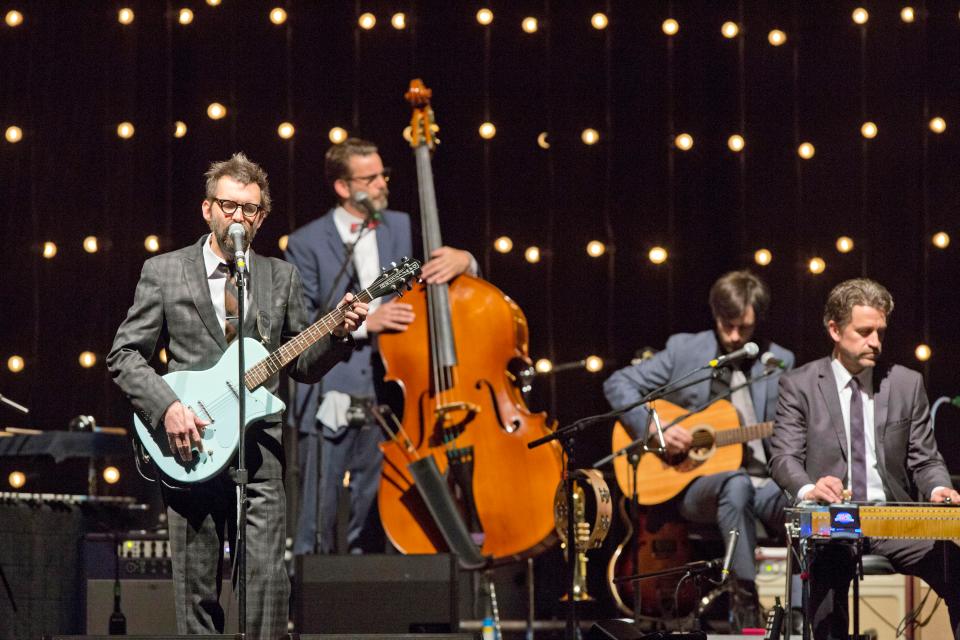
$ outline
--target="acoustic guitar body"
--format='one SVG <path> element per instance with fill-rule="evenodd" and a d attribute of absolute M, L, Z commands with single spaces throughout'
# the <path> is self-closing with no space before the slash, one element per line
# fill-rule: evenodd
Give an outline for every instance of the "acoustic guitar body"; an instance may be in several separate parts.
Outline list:
<path fill-rule="evenodd" d="M 738 414 L 732 404 L 725 400 L 718 400 L 702 411 L 682 420 L 670 428 L 682 428 L 692 432 L 697 440 L 707 442 L 706 446 L 693 448 L 687 459 L 677 465 L 669 464 L 656 454 L 648 453 L 641 455 L 637 473 L 637 493 L 639 505 L 654 505 L 666 502 L 677 495 L 696 478 L 721 472 L 737 470 L 741 465 L 743 458 L 743 446 L 713 446 L 714 433 L 740 428 Z M 614 469 L 618 484 L 624 495 L 632 495 L 631 468 L 625 456 L 619 456 L 614 461 Z M 663 400 L 653 402 L 662 424 L 666 425 L 688 412 L 681 407 Z M 614 427 L 612 437 L 612 449 L 616 451 L 628 445 L 633 439 L 629 431 L 618 421 Z"/>

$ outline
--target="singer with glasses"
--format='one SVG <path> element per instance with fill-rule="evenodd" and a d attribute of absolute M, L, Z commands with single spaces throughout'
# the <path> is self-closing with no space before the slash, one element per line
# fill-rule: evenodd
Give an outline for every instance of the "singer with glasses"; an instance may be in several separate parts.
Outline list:
<path fill-rule="evenodd" d="M 838 502 L 924 502 L 957 504 L 960 500 L 936 443 L 930 421 L 929 406 L 921 374 L 898 365 L 883 363 L 880 359 L 888 318 L 894 306 L 890 291 L 873 280 L 862 278 L 841 282 L 829 293 L 822 322 L 833 344 L 832 353 L 782 376 L 772 444 L 771 468 L 774 479 L 797 501 Z M 960 549 L 954 541 L 881 539 L 871 538 L 864 541 L 864 553 L 885 556 L 899 573 L 921 576 L 947 604 L 954 637 L 960 640 L 960 583 L 956 577 L 960 562 Z M 852 546 L 830 544 L 817 549 L 810 570 L 809 620 L 816 640 L 847 638 L 849 622 L 848 590 L 857 568 Z"/>
<path fill-rule="evenodd" d="M 377 348 L 376 336 L 382 332 L 402 332 L 415 319 L 411 306 L 395 298 L 371 301 L 368 320 L 354 335 L 359 348 L 335 368 L 317 385 L 297 385 L 290 421 L 298 429 L 302 487 L 294 552 L 298 554 L 345 552 L 383 552 L 385 541 L 376 506 L 382 461 L 381 430 L 368 409 L 370 404 L 384 404 L 388 393 L 383 380 L 384 370 Z M 375 144 L 355 137 L 331 147 L 325 154 L 325 178 L 336 199 L 336 206 L 290 235 L 285 257 L 298 268 L 303 280 L 306 308 L 311 317 L 324 313 L 347 290 L 371 283 L 385 266 L 413 253 L 409 214 L 387 209 L 391 171 L 385 167 Z M 428 283 L 446 283 L 462 273 L 477 274 L 477 262 L 469 252 L 446 246 L 437 249 L 423 265 L 422 278 Z M 345 549 L 337 547 L 336 522 L 339 495 L 348 472 L 351 508 Z"/>
<path fill-rule="evenodd" d="M 159 347 L 166 348 L 168 371 L 205 370 L 216 364 L 237 334 L 238 322 L 243 322 L 244 335 L 259 340 L 272 352 L 308 326 L 299 273 L 286 262 L 257 254 L 249 246 L 271 209 L 267 174 L 239 152 L 226 161 L 213 163 L 206 174 L 206 192 L 200 210 L 211 231 L 192 245 L 145 261 L 130 310 L 118 330 L 106 363 L 114 379 L 146 426 L 165 430 L 170 447 L 185 463 L 193 457 L 192 447 L 202 450 L 202 435 L 208 421 L 183 404 L 151 365 Z M 185 634 L 223 634 L 226 614 L 219 601 L 222 583 L 224 542 L 236 550 L 237 510 L 236 486 L 229 472 L 184 490 L 161 487 L 167 510 L 178 633 Z M 247 633 L 250 638 L 274 639 L 286 636 L 290 585 L 283 561 L 286 532 L 281 420 L 279 416 L 252 423 L 247 428 L 245 464 L 249 473 L 247 527 Z M 367 314 L 367 305 L 356 301 L 334 332 L 307 349 L 288 366 L 290 377 L 305 382 L 316 381 L 353 350 L 352 335 Z M 245 319 L 238 319 L 234 264 L 244 257 L 250 280 L 245 296 Z M 278 376 L 264 383 L 270 393 L 277 393 Z M 353 298 L 348 293 L 338 299 L 348 305 Z M 246 247 L 236 246 L 237 238 L 246 243 Z"/>
<path fill-rule="evenodd" d="M 642 361 L 615 372 L 604 382 L 604 391 L 611 408 L 626 407 L 657 387 L 678 380 L 707 363 L 715 364 L 716 375 L 699 374 L 691 379 L 700 381 L 668 395 L 665 399 L 688 410 L 700 409 L 716 398 L 729 397 L 743 426 L 773 419 L 777 399 L 777 376 L 764 375 L 767 368 L 790 369 L 795 361 L 793 353 L 762 336 L 762 326 L 770 301 L 769 289 L 765 283 L 749 271 L 733 271 L 719 278 L 708 293 L 714 324 L 713 329 L 696 333 L 679 333 L 668 338 L 665 349 Z M 732 566 L 737 579 L 734 601 L 736 624 L 741 628 L 762 626 L 755 577 L 756 520 L 762 521 L 768 532 L 775 535 L 783 531 L 783 510 L 787 503 L 778 486 L 771 481 L 767 465 L 768 451 L 765 439 L 747 442 L 741 469 L 696 478 L 670 502 L 683 518 L 691 522 L 716 524 L 728 544 L 731 530 L 739 531 L 741 537 L 734 551 Z M 669 458 L 684 459 L 692 444 L 690 432 L 682 428 L 671 428 L 663 432 Z M 649 428 L 651 434 L 655 433 L 646 408 L 641 406 L 624 415 L 621 422 L 638 437 Z"/>

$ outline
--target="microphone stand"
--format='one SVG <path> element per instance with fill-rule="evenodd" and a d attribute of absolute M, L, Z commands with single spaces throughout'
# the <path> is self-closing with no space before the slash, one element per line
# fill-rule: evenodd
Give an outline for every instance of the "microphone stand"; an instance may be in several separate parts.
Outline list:
<path fill-rule="evenodd" d="M 646 403 L 692 385 L 701 383 L 710 378 L 702 378 L 691 381 L 687 379 L 702 371 L 712 369 L 711 378 L 717 369 L 733 361 L 721 363 L 712 361 L 706 365 L 694 369 L 672 382 L 659 386 L 634 403 L 603 414 L 582 418 L 545 436 L 528 443 L 528 448 L 532 449 L 555 440 L 560 440 L 566 455 L 563 474 L 567 497 L 568 583 L 568 610 L 566 630 L 566 639 L 575 640 L 578 636 L 577 618 L 574 597 L 576 562 L 576 555 L 570 550 L 575 548 L 575 539 L 573 520 L 573 493 L 575 486 L 573 470 L 576 470 L 575 446 L 576 434 L 591 424 L 618 417 Z M 646 438 L 640 443 L 644 445 L 644 452 L 665 453 L 666 447 L 658 415 L 652 409 L 651 414 L 657 429 L 658 447 L 646 447 Z M 614 456 L 606 457 L 612 461 Z M 593 467 L 603 466 L 598 463 Z"/>
<path fill-rule="evenodd" d="M 555 440 L 560 440 L 565 454 L 563 475 L 566 491 L 568 557 L 567 566 L 567 597 L 568 607 L 565 639 L 576 640 L 579 635 L 575 596 L 576 562 L 575 545 L 573 493 L 575 489 L 574 472 L 576 468 L 576 434 L 588 426 L 623 414 L 651 400 L 665 395 L 665 390 L 675 391 L 690 385 L 700 383 L 703 379 L 693 381 L 681 386 L 676 386 L 676 382 L 682 381 L 701 371 L 713 367 L 709 364 L 686 374 L 676 381 L 659 387 L 646 395 L 640 400 L 626 407 L 602 414 L 583 418 L 529 443 L 527 448 L 532 449 Z M 666 449 L 658 416 L 654 413 L 660 448 L 648 450 L 662 452 Z"/>
<path fill-rule="evenodd" d="M 29 414 L 30 412 L 28 408 L 4 396 L 0 392 L 0 402 L 7 405 L 21 413 L 25 414 Z"/>
<path fill-rule="evenodd" d="M 248 503 L 247 491 L 249 480 L 245 457 L 246 430 L 245 425 L 245 400 L 247 392 L 245 381 L 244 334 L 245 314 L 245 306 L 248 272 L 245 264 L 237 265 L 238 313 L 237 339 L 238 353 L 238 411 L 239 433 L 238 462 L 234 478 L 238 488 L 238 529 L 236 550 L 233 555 L 234 567 L 238 572 L 238 585 L 239 619 L 238 630 L 241 635 L 246 633 L 247 608 L 246 575 L 247 535 L 246 527 Z"/>

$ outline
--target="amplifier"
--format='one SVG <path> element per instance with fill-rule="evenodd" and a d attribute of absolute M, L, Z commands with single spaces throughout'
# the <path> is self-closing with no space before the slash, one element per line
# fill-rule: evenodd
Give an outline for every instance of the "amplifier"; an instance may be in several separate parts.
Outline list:
<path fill-rule="evenodd" d="M 118 572 L 121 580 L 129 580 L 144 579 L 149 580 L 170 579 L 171 575 L 170 549 L 166 533 L 142 532 L 125 532 L 115 537 L 108 534 L 90 534 L 86 536 L 84 548 L 84 562 L 86 579 L 113 579 Z"/>

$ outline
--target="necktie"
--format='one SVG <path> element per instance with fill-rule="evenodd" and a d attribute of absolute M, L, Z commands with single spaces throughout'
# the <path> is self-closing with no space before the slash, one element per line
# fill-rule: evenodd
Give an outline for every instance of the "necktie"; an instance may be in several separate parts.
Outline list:
<path fill-rule="evenodd" d="M 859 380 L 855 376 L 849 383 L 851 390 L 850 415 L 851 477 L 852 496 L 854 501 L 865 501 L 867 497 L 866 462 L 866 454 L 864 425 L 863 402 L 861 397 Z"/>
<path fill-rule="evenodd" d="M 228 343 L 232 342 L 235 338 L 238 332 L 239 317 L 238 300 L 238 291 L 236 283 L 235 272 L 226 264 L 222 263 L 218 266 L 218 270 L 225 276 L 224 299 L 225 314 L 226 316 L 224 330 L 225 336 Z"/>
<path fill-rule="evenodd" d="M 365 226 L 370 229 L 374 229 L 379 225 L 379 221 L 375 219 L 372 219 L 366 222 L 359 222 L 351 223 L 350 228 L 350 233 L 356 233 Z"/>

